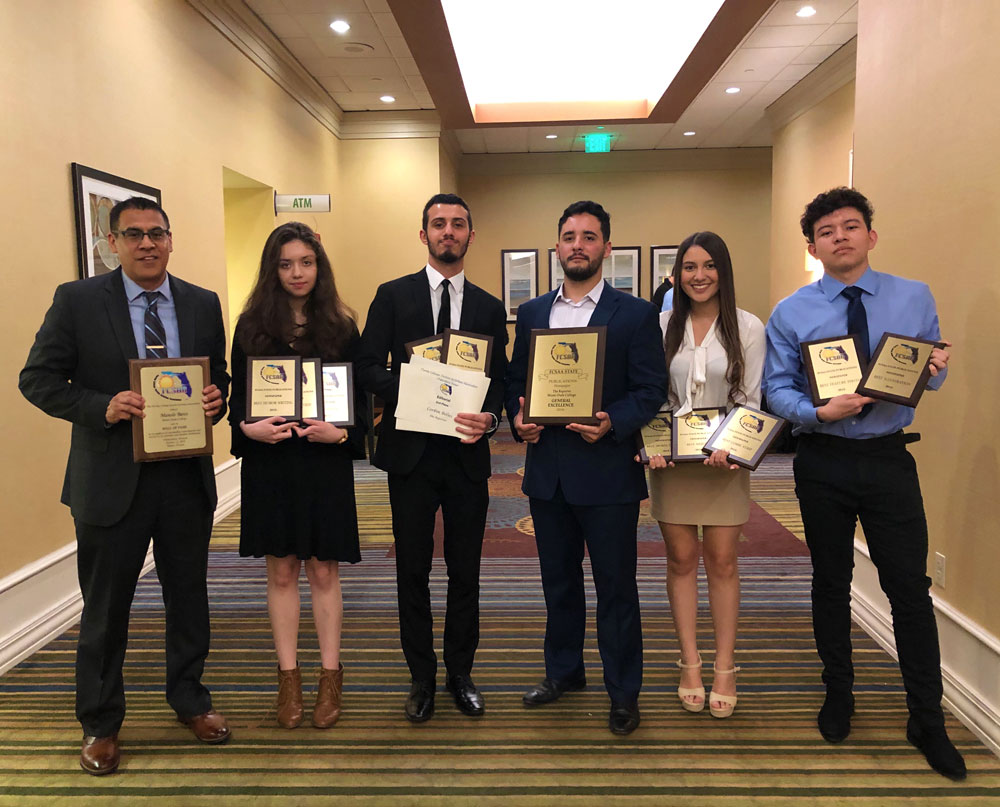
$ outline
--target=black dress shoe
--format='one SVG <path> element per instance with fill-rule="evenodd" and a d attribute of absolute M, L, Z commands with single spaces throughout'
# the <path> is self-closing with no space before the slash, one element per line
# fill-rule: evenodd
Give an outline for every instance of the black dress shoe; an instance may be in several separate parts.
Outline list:
<path fill-rule="evenodd" d="M 828 691 L 824 703 L 817 716 L 817 724 L 822 737 L 830 743 L 839 743 L 846 739 L 851 729 L 851 718 L 854 713 L 854 696 L 849 693 L 840 693 Z"/>
<path fill-rule="evenodd" d="M 436 685 L 434 681 L 412 681 L 410 691 L 405 706 L 405 716 L 411 723 L 419 723 L 427 721 L 433 716 Z"/>
<path fill-rule="evenodd" d="M 484 712 L 484 698 L 469 676 L 465 675 L 457 675 L 447 678 L 447 689 L 453 696 L 457 708 L 466 715 L 473 716 L 481 716 Z"/>
<path fill-rule="evenodd" d="M 556 701 L 566 692 L 582 690 L 586 688 L 586 681 L 584 677 L 573 681 L 565 682 L 550 678 L 546 678 L 537 685 L 525 693 L 522 700 L 525 706 L 538 706 Z"/>
<path fill-rule="evenodd" d="M 640 714 L 637 702 L 625 703 L 613 703 L 610 710 L 608 724 L 610 732 L 619 735 L 627 735 L 631 733 L 640 725 Z"/>
<path fill-rule="evenodd" d="M 930 767 L 940 774 L 950 779 L 958 781 L 965 779 L 967 774 L 966 766 L 963 757 L 950 740 L 944 727 L 928 729 L 921 727 L 912 715 L 908 721 L 906 735 L 908 741 L 923 753 Z"/>

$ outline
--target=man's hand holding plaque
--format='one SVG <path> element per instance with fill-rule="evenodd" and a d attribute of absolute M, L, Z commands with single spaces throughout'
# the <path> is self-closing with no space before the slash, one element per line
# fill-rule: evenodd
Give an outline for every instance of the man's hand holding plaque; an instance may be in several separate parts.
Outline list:
<path fill-rule="evenodd" d="M 136 462 L 161 460 L 210 454 L 213 450 L 212 433 L 212 417 L 222 408 L 221 393 L 215 385 L 204 385 L 210 376 L 208 357 L 169 359 L 134 359 L 129 362 L 130 390 L 116 395 L 109 404 L 107 418 L 132 419 L 133 457 Z"/>
<path fill-rule="evenodd" d="M 422 358 L 414 352 L 407 364 L 401 365 L 398 400 L 395 413 L 397 430 L 414 431 L 454 437 L 464 440 L 478 439 L 481 409 L 491 381 L 483 372 L 461 368 Z M 472 415 L 472 418 L 459 419 L 459 415 Z"/>
<path fill-rule="evenodd" d="M 870 363 L 857 389 L 860 394 L 914 408 L 917 404 L 931 375 L 935 375 L 947 365 L 948 353 L 945 349 L 949 342 L 931 341 L 885 332 L 874 352 Z"/>
<path fill-rule="evenodd" d="M 586 440 L 588 436 L 597 439 L 609 430 L 611 425 L 605 413 L 600 412 L 606 336 L 606 326 L 590 328 L 535 329 L 531 331 L 526 389 L 522 420 L 526 424 L 549 425 L 583 425 L 597 427 L 593 434 L 577 429 Z"/>
<path fill-rule="evenodd" d="M 806 376 L 808 380 L 813 404 L 819 408 L 837 396 L 855 393 L 864 373 L 864 366 L 859 336 L 854 335 L 847 335 L 839 337 L 803 342 L 800 346 Z"/>

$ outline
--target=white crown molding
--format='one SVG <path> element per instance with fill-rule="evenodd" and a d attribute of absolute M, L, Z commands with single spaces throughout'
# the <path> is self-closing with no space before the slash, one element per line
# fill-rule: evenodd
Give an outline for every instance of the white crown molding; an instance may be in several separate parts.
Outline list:
<path fill-rule="evenodd" d="M 766 108 L 765 113 L 772 127 L 772 131 L 776 131 L 806 112 L 831 94 L 854 80 L 856 75 L 857 37 L 854 37 Z"/>
<path fill-rule="evenodd" d="M 187 0 L 208 22 L 283 89 L 321 124 L 336 136 L 340 137 L 341 123 L 344 113 L 326 91 L 271 32 L 242 0 Z"/>
<path fill-rule="evenodd" d="M 389 110 L 385 111 L 367 111 L 345 112 L 341 120 L 339 137 L 343 140 L 366 139 L 437 138 L 441 136 L 441 124 L 439 114 L 433 110 Z"/>

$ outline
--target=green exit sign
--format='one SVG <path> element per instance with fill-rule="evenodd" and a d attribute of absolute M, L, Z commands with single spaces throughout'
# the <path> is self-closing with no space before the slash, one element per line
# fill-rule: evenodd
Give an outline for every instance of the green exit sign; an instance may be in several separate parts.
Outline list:
<path fill-rule="evenodd" d="M 584 135 L 585 152 L 589 153 L 594 152 L 609 152 L 611 145 L 611 138 L 610 134 L 602 133 L 591 133 Z"/>

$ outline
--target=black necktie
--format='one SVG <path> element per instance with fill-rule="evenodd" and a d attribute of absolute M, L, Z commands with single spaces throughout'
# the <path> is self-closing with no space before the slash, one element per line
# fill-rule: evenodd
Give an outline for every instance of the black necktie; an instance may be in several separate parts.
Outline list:
<path fill-rule="evenodd" d="M 167 358 L 167 351 L 165 330 L 157 312 L 157 302 L 160 296 L 159 291 L 148 291 L 143 293 L 146 299 L 146 308 L 144 318 L 146 353 L 146 358 Z"/>
<path fill-rule="evenodd" d="M 860 337 L 862 354 L 866 365 L 870 358 L 870 350 L 868 324 L 866 310 L 861 298 L 863 291 L 855 285 L 844 289 L 841 293 L 848 299 L 847 318 L 847 328 L 849 334 L 856 334 Z"/>
<path fill-rule="evenodd" d="M 443 279 L 441 286 L 442 290 L 441 303 L 438 316 L 436 333 L 443 333 L 444 330 L 451 327 L 450 292 L 450 283 L 448 279 Z"/>
<path fill-rule="evenodd" d="M 860 350 L 865 366 L 870 361 L 869 331 L 866 310 L 861 298 L 863 293 L 861 289 L 855 286 L 844 287 L 842 294 L 848 299 L 847 318 L 847 329 L 849 334 L 857 334 L 860 339 Z M 856 417 L 863 418 L 867 416 L 873 407 L 867 403 Z"/>

